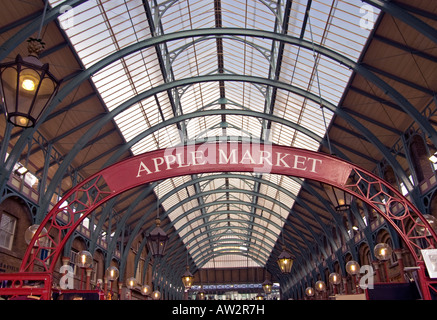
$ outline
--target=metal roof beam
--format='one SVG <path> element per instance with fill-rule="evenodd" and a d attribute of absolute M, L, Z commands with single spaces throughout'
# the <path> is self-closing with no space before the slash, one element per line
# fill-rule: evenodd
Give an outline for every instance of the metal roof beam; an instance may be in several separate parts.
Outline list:
<path fill-rule="evenodd" d="M 434 63 L 437 63 L 437 56 L 435 56 L 417 49 L 398 42 L 380 35 L 376 34 L 375 33 L 372 39 L 375 40 L 379 41 L 388 45 L 402 50 L 406 52 L 407 53 L 417 56 L 430 61 Z"/>
<path fill-rule="evenodd" d="M 429 25 L 423 21 L 411 14 L 396 3 L 390 1 L 380 0 L 361 0 L 387 13 L 409 25 L 420 33 L 424 35 L 437 44 L 437 30 L 433 28 Z"/>

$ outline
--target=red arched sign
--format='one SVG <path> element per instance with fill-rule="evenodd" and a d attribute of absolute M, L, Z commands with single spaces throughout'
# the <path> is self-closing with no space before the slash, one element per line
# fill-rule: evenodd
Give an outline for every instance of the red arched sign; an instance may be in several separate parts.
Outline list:
<path fill-rule="evenodd" d="M 150 152 L 122 161 L 102 170 L 73 188 L 61 200 L 48 214 L 40 226 L 27 250 L 19 272 L 32 272 L 33 264 L 38 260 L 51 274 L 67 240 L 86 216 L 109 199 L 134 187 L 155 181 L 178 176 L 214 172 L 254 172 L 278 174 L 299 177 L 319 181 L 344 190 L 368 204 L 388 221 L 404 241 L 417 263 L 422 261 L 421 250 L 427 248 L 435 248 L 437 238 L 436 234 L 420 212 L 400 193 L 386 182 L 375 175 L 350 163 L 326 154 L 288 147 L 267 144 L 247 143 L 217 142 L 169 148 Z M 428 228 L 429 232 L 422 235 L 415 233 L 416 227 Z M 47 255 L 41 255 L 41 250 L 47 250 Z M 44 227 L 47 231 L 41 232 Z"/>

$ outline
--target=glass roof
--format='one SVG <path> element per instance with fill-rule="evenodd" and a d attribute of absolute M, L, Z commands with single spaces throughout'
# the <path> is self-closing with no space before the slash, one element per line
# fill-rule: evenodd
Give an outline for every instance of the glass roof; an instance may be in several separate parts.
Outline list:
<path fill-rule="evenodd" d="M 302 38 L 336 51 L 357 62 L 370 31 L 360 27 L 362 0 L 324 1 L 293 0 L 288 13 L 287 1 L 253 0 L 181 0 L 151 1 L 133 0 L 115 1 L 91 0 L 73 9 L 73 14 L 61 16 L 59 20 L 86 69 L 103 58 L 139 41 L 176 32 L 209 28 L 238 28 L 264 30 Z M 208 36 L 175 40 L 135 52 L 116 61 L 94 75 L 92 79 L 109 111 L 138 94 L 165 83 L 209 75 L 241 75 L 276 80 L 310 92 L 337 105 L 341 98 L 351 75 L 351 70 L 311 50 L 249 35 L 245 36 Z M 245 267 L 249 265 L 263 266 L 275 244 L 294 202 L 293 198 L 284 192 L 278 192 L 276 185 L 297 196 L 301 185 L 287 177 L 235 173 L 228 176 L 217 173 L 173 178 L 162 182 L 154 191 L 161 197 L 184 183 L 193 182 L 189 187 L 183 188 L 162 203 L 196 263 L 200 267 Z M 322 138 L 333 116 L 331 111 L 321 108 L 318 103 L 288 91 L 263 84 L 220 80 L 199 82 L 165 91 L 136 103 L 116 117 L 115 121 L 126 140 L 130 141 L 146 129 L 179 115 L 194 113 L 202 110 L 237 109 L 270 114 L 294 123 Z M 317 151 L 321 144 L 304 133 L 279 123 L 266 121 L 252 116 L 223 114 L 197 117 L 168 126 L 137 142 L 132 148 L 133 155 L 198 139 L 221 136 L 231 139 L 243 137 Z M 266 183 L 258 184 L 254 178 L 262 178 Z M 50 0 L 52 7 L 63 1 Z M 206 193 L 200 197 L 194 197 L 200 192 Z M 257 198 L 256 193 L 267 196 Z"/>

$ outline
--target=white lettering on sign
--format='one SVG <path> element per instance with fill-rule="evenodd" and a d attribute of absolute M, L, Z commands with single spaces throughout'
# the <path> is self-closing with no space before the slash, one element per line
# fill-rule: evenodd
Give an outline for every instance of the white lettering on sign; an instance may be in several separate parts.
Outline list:
<path fill-rule="evenodd" d="M 171 148 L 161 156 L 151 158 L 147 164 L 142 161 L 139 163 L 136 177 L 139 178 L 145 175 L 173 169 L 193 166 L 212 165 L 255 165 L 254 170 L 260 171 L 256 166 L 262 166 L 264 172 L 268 172 L 273 166 L 287 168 L 314 173 L 318 173 L 319 168 L 323 165 L 323 160 L 298 154 L 285 153 L 277 151 L 273 152 L 266 150 L 261 150 L 258 148 L 246 148 L 240 151 L 236 148 L 231 149 L 221 148 L 216 149 L 215 144 L 210 147 L 201 146 L 203 148 L 194 149 L 193 145 L 185 149 L 179 148 Z"/>
<path fill-rule="evenodd" d="M 70 289 L 74 289 L 74 274 L 72 266 L 68 265 L 64 265 L 60 267 L 60 274 L 64 274 L 63 275 L 60 279 L 59 285 L 62 290 Z"/>

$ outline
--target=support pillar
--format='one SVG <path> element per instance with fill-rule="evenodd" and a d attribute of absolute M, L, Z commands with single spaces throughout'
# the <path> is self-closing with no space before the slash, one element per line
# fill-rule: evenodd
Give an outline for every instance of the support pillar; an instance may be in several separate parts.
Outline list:
<path fill-rule="evenodd" d="M 380 270 L 379 265 L 379 261 L 372 261 L 372 264 L 376 274 L 376 282 L 382 282 L 382 279 Z"/>
<path fill-rule="evenodd" d="M 121 299 L 122 297 L 122 288 L 123 284 L 124 283 L 120 282 L 118 284 L 118 300 L 123 300 Z"/>
<path fill-rule="evenodd" d="M 403 250 L 399 249 L 394 250 L 394 252 L 396 255 L 398 263 L 399 270 L 401 278 L 401 282 L 406 282 L 405 275 L 404 267 L 403 256 Z"/>
<path fill-rule="evenodd" d="M 91 288 L 90 282 L 91 278 L 91 274 L 93 270 L 92 268 L 86 268 L 86 290 L 90 290 Z"/>
<path fill-rule="evenodd" d="M 346 277 L 342 277 L 343 286 L 344 290 L 344 292 L 346 295 L 350 294 L 350 292 L 348 286 L 347 279 Z"/>

